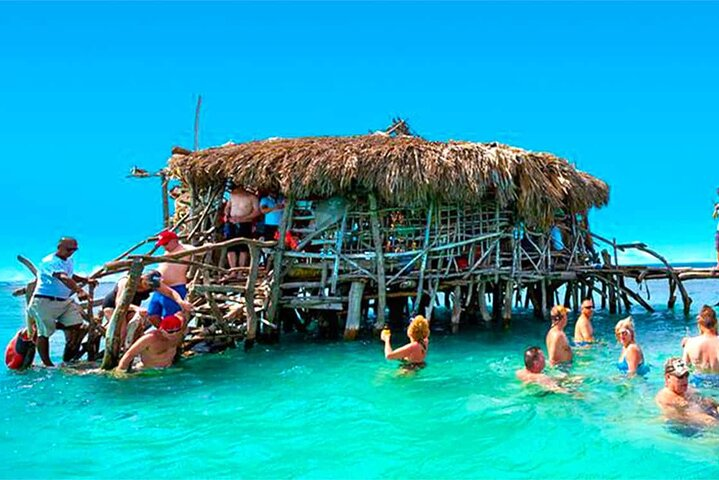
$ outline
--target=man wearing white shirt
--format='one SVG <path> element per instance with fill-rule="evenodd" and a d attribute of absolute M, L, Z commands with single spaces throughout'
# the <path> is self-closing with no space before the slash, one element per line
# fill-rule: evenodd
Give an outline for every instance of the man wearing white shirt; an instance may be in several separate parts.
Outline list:
<path fill-rule="evenodd" d="M 63 357 L 63 361 L 70 361 L 77 355 L 84 332 L 81 328 L 83 321 L 79 305 L 70 298 L 73 294 L 77 294 L 80 300 L 90 300 L 89 295 L 81 289 L 78 283 L 96 283 L 96 281 L 74 274 L 73 263 L 70 258 L 78 248 L 77 240 L 66 237 L 59 240 L 56 252 L 45 257 L 40 264 L 38 282 L 32 299 L 28 307 L 29 314 L 27 318 L 36 320 L 36 325 L 28 325 L 28 331 L 32 334 L 35 329 L 37 334 L 37 350 L 44 365 L 49 367 L 54 366 L 49 355 L 49 339 L 56 330 L 56 323 L 63 325 L 65 334 L 65 347 Z"/>

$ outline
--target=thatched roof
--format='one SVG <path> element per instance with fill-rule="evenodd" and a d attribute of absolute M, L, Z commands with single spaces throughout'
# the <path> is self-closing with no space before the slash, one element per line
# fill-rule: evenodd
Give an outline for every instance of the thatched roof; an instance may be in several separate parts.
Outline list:
<path fill-rule="evenodd" d="M 371 134 L 351 137 L 313 137 L 290 139 L 274 139 L 229 145 L 192 152 L 175 149 L 169 163 L 170 174 L 201 187 L 232 179 L 235 183 L 260 190 L 277 191 L 300 198 L 313 196 L 326 197 L 356 192 L 374 191 L 383 203 L 391 205 L 424 204 L 433 197 L 447 203 L 474 204 L 487 197 L 494 198 L 503 206 L 515 204 L 519 213 L 530 222 L 547 226 L 557 208 L 578 212 L 608 204 L 608 186 L 602 181 L 573 167 L 565 160 L 547 153 L 536 153 L 497 143 L 449 142 L 428 141 L 418 137 L 402 135 Z"/>

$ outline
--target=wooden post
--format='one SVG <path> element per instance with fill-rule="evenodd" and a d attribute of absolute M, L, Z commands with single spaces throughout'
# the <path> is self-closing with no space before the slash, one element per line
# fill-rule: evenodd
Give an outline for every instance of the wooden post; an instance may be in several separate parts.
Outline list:
<path fill-rule="evenodd" d="M 256 333 L 258 322 L 258 317 L 254 307 L 255 289 L 255 285 L 257 280 L 259 265 L 259 248 L 253 244 L 249 244 L 250 262 L 250 271 L 247 280 L 245 292 L 245 305 L 247 317 L 247 336 L 244 343 L 245 350 L 249 350 L 254 344 L 256 337 Z M 284 241 L 283 236 L 280 241 Z M 277 330 L 279 333 L 279 323 Z"/>
<path fill-rule="evenodd" d="M 119 323 L 125 321 L 129 306 L 136 292 L 137 286 L 143 270 L 143 265 L 141 259 L 133 259 L 130 269 L 127 282 L 119 303 L 116 307 L 110 320 L 105 341 L 105 351 L 102 363 L 101 368 L 105 370 L 111 370 L 116 366 L 119 361 L 119 355 L 121 343 Z"/>
<path fill-rule="evenodd" d="M 491 322 L 491 316 L 489 312 L 487 304 L 486 289 L 486 281 L 481 281 L 479 285 L 478 298 L 480 311 L 483 322 Z"/>
<path fill-rule="evenodd" d="M 504 299 L 502 313 L 502 319 L 505 326 L 507 326 L 510 324 L 512 312 L 512 295 L 514 286 L 512 280 L 508 279 L 505 284 Z"/>
<path fill-rule="evenodd" d="M 381 231 L 381 225 L 379 220 L 377 199 L 374 193 L 369 193 L 368 197 L 369 201 L 370 215 L 370 221 L 376 257 L 377 291 L 377 299 L 376 310 L 377 319 L 374 328 L 378 330 L 384 327 L 385 323 L 386 293 L 386 284 L 384 263 L 383 246 Z"/>
<path fill-rule="evenodd" d="M 541 304 L 542 318 L 546 320 L 549 316 L 547 302 L 547 291 L 546 278 L 543 277 L 541 281 Z"/>
<path fill-rule="evenodd" d="M 669 296 L 667 305 L 668 309 L 673 309 L 675 305 L 676 301 L 676 287 L 677 287 L 676 283 L 670 275 L 669 278 Z"/>
<path fill-rule="evenodd" d="M 349 296 L 347 321 L 345 326 L 344 337 L 345 340 L 353 340 L 355 339 L 361 323 L 363 295 L 365 287 L 365 281 L 356 281 L 351 284 Z"/>
<path fill-rule="evenodd" d="M 607 298 L 607 285 L 605 281 L 601 280 L 601 309 L 604 310 L 606 309 Z"/>
<path fill-rule="evenodd" d="M 279 239 L 275 249 L 273 261 L 273 271 L 272 280 L 269 303 L 267 313 L 267 320 L 271 323 L 277 325 L 279 331 L 279 324 L 275 318 L 279 310 L 280 288 L 282 278 L 282 262 L 285 250 L 285 236 L 292 223 L 292 219 L 294 207 L 294 198 L 291 196 L 287 198 L 285 209 L 282 216 L 278 230 Z"/>
<path fill-rule="evenodd" d="M 461 286 L 458 285 L 454 287 L 453 297 L 452 312 L 451 321 L 452 329 L 452 333 L 458 333 L 461 314 L 462 312 L 462 291 Z"/>
<path fill-rule="evenodd" d="M 413 305 L 412 317 L 418 314 L 422 298 L 424 287 L 424 279 L 427 262 L 428 250 L 431 230 L 433 210 L 434 208 L 434 202 L 431 202 L 427 212 L 423 243 L 423 253 L 420 265 L 420 269 L 417 288 L 417 293 Z"/>
<path fill-rule="evenodd" d="M 162 198 L 162 204 L 163 226 L 164 228 L 168 228 L 170 225 L 169 202 L 168 195 L 168 184 L 169 180 L 164 172 L 161 172 L 160 175 L 161 180 Z"/>

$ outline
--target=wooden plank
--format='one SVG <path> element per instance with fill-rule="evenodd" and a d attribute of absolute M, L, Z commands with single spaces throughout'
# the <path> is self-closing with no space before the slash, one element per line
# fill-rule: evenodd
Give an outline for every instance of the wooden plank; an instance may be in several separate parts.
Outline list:
<path fill-rule="evenodd" d="M 453 293 L 451 322 L 452 328 L 452 333 L 458 333 L 459 329 L 459 325 L 462 311 L 462 287 L 458 285 L 459 286 L 455 286 Z"/>

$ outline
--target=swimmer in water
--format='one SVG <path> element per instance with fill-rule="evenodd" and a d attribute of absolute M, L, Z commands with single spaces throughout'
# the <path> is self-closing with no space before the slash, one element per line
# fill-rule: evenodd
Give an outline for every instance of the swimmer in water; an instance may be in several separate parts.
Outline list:
<path fill-rule="evenodd" d="M 407 330 L 407 333 L 410 343 L 396 349 L 392 349 L 391 342 L 391 333 L 389 329 L 384 329 L 381 334 L 381 339 L 384 343 L 384 352 L 386 360 L 398 360 L 402 361 L 402 368 L 406 370 L 415 370 L 423 368 L 426 366 L 425 360 L 428 348 L 429 334 L 429 323 L 423 316 L 419 315 L 412 320 Z"/>

